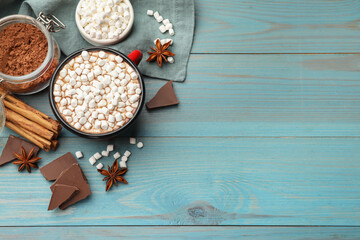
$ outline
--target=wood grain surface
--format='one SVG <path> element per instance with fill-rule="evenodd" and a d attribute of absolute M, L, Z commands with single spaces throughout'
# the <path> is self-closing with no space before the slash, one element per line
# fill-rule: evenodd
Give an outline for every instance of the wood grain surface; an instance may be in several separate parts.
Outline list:
<path fill-rule="evenodd" d="M 284 239 L 301 240 L 307 239 L 330 240 L 338 239 L 347 240 L 359 239 L 360 233 L 360 229 L 357 227 L 264 227 L 227 227 L 219 226 L 215 227 L 211 226 L 171 227 L 167 226 L 151 227 L 147 226 L 135 227 L 136 226 L 96 227 L 39 227 L 25 228 L 15 227 L 3 229 L 0 228 L 0 239 L 20 239 L 28 240 L 37 239 L 41 240 L 56 239 L 64 240 L 83 239 L 95 240 L 102 239 L 119 239 L 142 240 L 151 238 L 168 240 L 195 239 L 204 239 L 208 240 L 217 239 L 235 240 L 240 239 L 261 240 L 265 239 L 272 240 Z"/>
<path fill-rule="evenodd" d="M 17 172 L 16 166 L 9 164 L 0 168 L 0 239 L 94 239 L 109 238 L 148 239 L 360 239 L 360 211 L 360 54 L 360 2 L 356 0 L 299 0 L 278 1 L 196 0 L 196 25 L 194 41 L 185 83 L 174 83 L 175 91 L 179 98 L 179 106 L 149 112 L 143 111 L 132 134 L 144 142 L 145 147 L 140 150 L 129 144 L 127 136 L 108 141 L 98 142 L 79 138 L 65 130 L 61 133 L 59 150 L 49 153 L 41 152 L 40 167 L 69 151 L 82 150 L 86 157 L 79 162 L 89 181 L 93 194 L 87 199 L 64 211 L 46 211 L 51 194 L 49 185 L 37 170 L 30 174 Z M 87 161 L 94 152 L 103 150 L 108 143 L 115 143 L 117 151 L 123 152 L 128 149 L 133 153 L 129 161 L 128 185 L 121 185 L 106 194 L 103 179 Z M 46 91 L 35 95 L 21 98 L 27 103 L 52 116 Z M 152 97 L 165 81 L 146 78 L 147 101 Z M 15 13 L 21 1 L 10 1 L 11 5 L 0 7 L 0 16 Z M 4 146 L 8 135 L 15 133 L 5 128 L 0 135 L 0 150 Z M 110 157 L 99 160 L 106 165 L 114 160 Z"/>

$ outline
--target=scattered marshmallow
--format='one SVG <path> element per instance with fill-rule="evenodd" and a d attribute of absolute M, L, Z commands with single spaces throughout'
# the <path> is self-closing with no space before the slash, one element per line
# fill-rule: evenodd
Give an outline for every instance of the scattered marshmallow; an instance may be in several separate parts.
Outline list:
<path fill-rule="evenodd" d="M 110 152 L 114 150 L 114 145 L 112 144 L 108 145 L 107 146 L 107 151 Z"/>
<path fill-rule="evenodd" d="M 127 150 L 126 150 L 124 154 L 124 156 L 129 157 L 131 154 L 131 152 Z"/>
<path fill-rule="evenodd" d="M 118 152 L 117 152 L 113 155 L 114 159 L 116 159 L 120 158 L 121 154 Z"/>
<path fill-rule="evenodd" d="M 98 169 L 102 169 L 103 168 L 103 164 L 101 163 L 100 163 L 96 165 L 97 170 Z"/>
<path fill-rule="evenodd" d="M 137 147 L 140 149 L 144 147 L 142 146 L 144 146 L 142 142 L 138 142 L 137 145 Z"/>
<path fill-rule="evenodd" d="M 122 156 L 121 159 L 121 161 L 125 162 L 128 161 L 128 157 L 126 156 Z"/>
<path fill-rule="evenodd" d="M 169 33 L 172 37 L 173 35 L 174 37 L 175 33 L 173 29 L 169 29 Z"/>
<path fill-rule="evenodd" d="M 154 14 L 153 10 L 147 10 L 147 15 L 149 16 L 153 16 Z"/>
<path fill-rule="evenodd" d="M 81 151 L 77 151 L 76 153 L 75 151 L 75 154 L 78 159 L 83 158 L 83 153 Z"/>
<path fill-rule="evenodd" d="M 172 64 L 173 62 L 174 64 L 174 58 L 172 57 L 167 57 L 168 62 Z"/>
<path fill-rule="evenodd" d="M 89 161 L 91 165 L 94 165 L 96 162 L 96 160 L 94 156 L 90 157 Z"/>
<path fill-rule="evenodd" d="M 125 161 L 121 161 L 119 162 L 120 168 L 127 168 L 126 162 Z"/>
<path fill-rule="evenodd" d="M 109 151 L 104 151 L 106 150 L 102 151 L 101 155 L 102 153 L 102 156 L 108 157 L 106 156 L 109 156 Z"/>
<path fill-rule="evenodd" d="M 130 144 L 134 145 L 135 143 L 136 145 L 136 138 L 130 137 L 129 140 Z"/>
<path fill-rule="evenodd" d="M 165 25 L 161 25 L 159 28 L 159 29 L 161 33 L 165 33 L 167 30 Z"/>
<path fill-rule="evenodd" d="M 103 156 L 98 152 L 94 154 L 93 157 L 97 160 L 98 160 Z"/>

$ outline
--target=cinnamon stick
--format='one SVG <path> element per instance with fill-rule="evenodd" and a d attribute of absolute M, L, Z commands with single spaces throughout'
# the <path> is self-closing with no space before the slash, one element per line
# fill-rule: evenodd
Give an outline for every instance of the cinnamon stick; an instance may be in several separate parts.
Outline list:
<path fill-rule="evenodd" d="M 51 147 L 50 145 L 51 150 L 55 151 L 57 148 L 59 144 L 58 140 L 53 140 L 51 143 Z"/>
<path fill-rule="evenodd" d="M 56 138 L 56 134 L 53 132 L 34 122 L 11 110 L 12 109 L 8 109 L 4 112 L 6 112 L 6 120 L 15 123 L 23 128 L 36 134 L 50 141 Z"/>
<path fill-rule="evenodd" d="M 12 122 L 6 120 L 5 125 L 6 126 L 20 135 L 32 142 L 39 147 L 48 152 L 51 148 L 51 142 L 25 129 L 20 126 L 17 125 Z"/>
<path fill-rule="evenodd" d="M 8 93 L 4 88 L 0 87 L 0 95 L 4 98 L 3 102 L 4 102 L 5 107 L 9 108 L 15 112 L 27 118 L 52 131 L 57 134 L 61 131 L 61 126 L 59 122 L 51 118 L 45 114 L 31 107 L 25 103 L 13 96 L 9 94 Z"/>
<path fill-rule="evenodd" d="M 6 108 L 10 109 L 33 121 L 50 130 L 56 133 L 58 133 L 61 129 L 61 125 L 56 121 L 52 119 L 48 116 L 29 106 L 19 100 L 18 101 L 10 102 L 8 100 L 8 96 L 10 95 L 7 95 L 4 100 L 3 102 Z"/>

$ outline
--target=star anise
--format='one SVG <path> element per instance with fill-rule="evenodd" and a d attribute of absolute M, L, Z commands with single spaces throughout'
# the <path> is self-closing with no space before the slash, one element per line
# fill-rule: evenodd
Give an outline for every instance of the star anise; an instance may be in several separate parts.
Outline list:
<path fill-rule="evenodd" d="M 30 174 L 31 172 L 31 168 L 38 168 L 37 162 L 42 158 L 35 156 L 33 156 L 33 155 L 35 148 L 32 148 L 28 154 L 27 156 L 25 149 L 22 146 L 21 148 L 21 154 L 15 153 L 12 154 L 18 159 L 13 162 L 14 165 L 20 165 L 18 169 L 19 173 L 21 171 L 26 167 L 27 170 Z"/>
<path fill-rule="evenodd" d="M 108 191 L 112 186 L 114 183 L 117 187 L 118 185 L 117 181 L 118 182 L 122 182 L 126 184 L 128 183 L 121 175 L 125 174 L 127 172 L 127 168 L 123 168 L 119 169 L 118 162 L 119 161 L 115 160 L 111 168 L 108 165 L 108 171 L 107 171 L 103 169 L 98 169 L 98 172 L 105 176 L 107 176 L 102 180 L 105 181 L 106 179 L 106 189 L 104 190 Z"/>
<path fill-rule="evenodd" d="M 149 47 L 155 52 L 148 52 L 149 56 L 150 55 L 147 61 L 150 62 L 154 61 L 156 59 L 159 66 L 160 67 L 162 67 L 163 58 L 166 62 L 168 62 L 167 57 L 175 56 L 175 54 L 168 50 L 167 49 L 169 46 L 171 42 L 171 41 L 168 42 L 163 45 L 161 43 L 159 39 L 157 39 L 156 44 L 156 49 L 152 47 Z"/>

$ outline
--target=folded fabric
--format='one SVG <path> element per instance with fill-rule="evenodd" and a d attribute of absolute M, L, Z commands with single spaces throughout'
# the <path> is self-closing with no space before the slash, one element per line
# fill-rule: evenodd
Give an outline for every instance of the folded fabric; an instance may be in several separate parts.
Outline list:
<path fill-rule="evenodd" d="M 194 0 L 178 0 L 174 1 L 158 0 L 131 0 L 134 10 L 135 18 L 133 28 L 131 34 L 123 41 L 115 45 L 108 46 L 128 55 L 132 50 L 138 49 L 142 51 L 145 56 L 139 66 L 140 71 L 145 75 L 151 77 L 169 80 L 180 81 L 184 81 L 186 77 L 186 71 L 191 48 L 193 40 L 195 21 L 195 13 Z M 19 13 L 33 16 L 37 16 L 41 12 L 54 15 L 66 25 L 66 29 L 53 34 L 59 45 L 63 53 L 67 55 L 78 49 L 91 46 L 81 36 L 77 28 L 75 21 L 75 11 L 78 1 L 70 0 L 25 0 L 20 8 Z M 171 64 L 164 64 L 162 68 L 158 67 L 154 61 L 150 63 L 146 62 L 150 45 L 154 48 L 154 40 L 157 38 L 170 38 L 174 40 L 174 44 L 169 48 L 175 55 L 175 63 Z M 153 16 L 147 16 L 147 9 L 158 11 L 165 19 L 169 19 L 173 24 L 175 32 L 175 36 L 170 36 L 168 32 L 162 34 L 159 30 L 160 23 L 157 22 Z"/>

